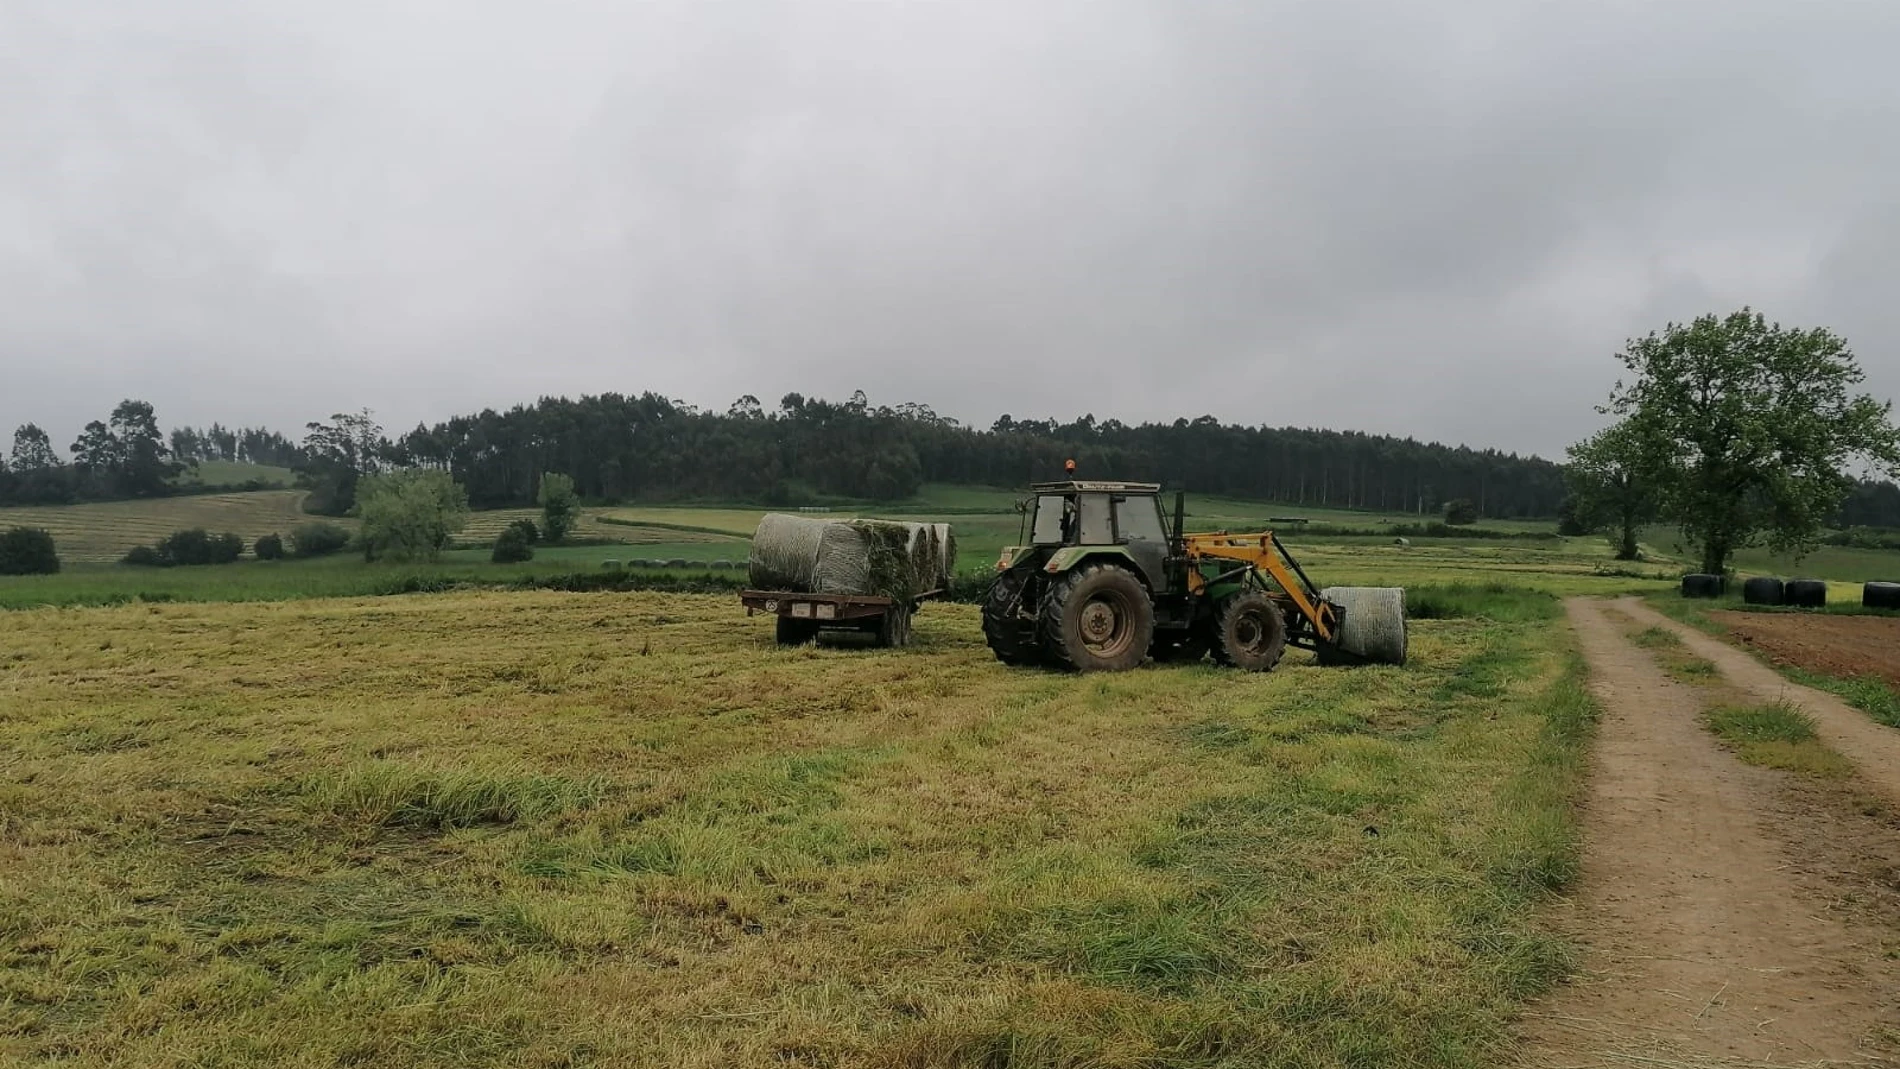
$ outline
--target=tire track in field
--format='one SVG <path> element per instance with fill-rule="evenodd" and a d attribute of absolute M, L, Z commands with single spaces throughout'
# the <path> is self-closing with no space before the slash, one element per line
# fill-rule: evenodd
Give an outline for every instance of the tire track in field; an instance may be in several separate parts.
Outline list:
<path fill-rule="evenodd" d="M 1788 865 L 1788 854 L 1814 833 L 1813 814 L 1790 813 L 1778 773 L 1745 765 L 1719 747 L 1697 719 L 1706 696 L 1697 688 L 1672 681 L 1647 653 L 1630 642 L 1599 599 L 1572 599 L 1566 610 L 1590 669 L 1590 686 L 1602 710 L 1585 804 L 1582 868 L 1575 894 L 1556 918 L 1584 948 L 1581 976 L 1527 1013 L 1523 1064 L 1542 1066 L 1890 1065 L 1868 1047 L 1881 1029 L 1893 1026 L 1891 964 L 1881 959 L 1880 934 L 1858 927 L 1832 908 L 1838 895 L 1823 876 Z"/>

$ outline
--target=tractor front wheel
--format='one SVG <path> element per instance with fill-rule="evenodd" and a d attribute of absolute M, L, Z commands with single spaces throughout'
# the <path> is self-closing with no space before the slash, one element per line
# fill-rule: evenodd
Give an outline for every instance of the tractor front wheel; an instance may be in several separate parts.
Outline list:
<path fill-rule="evenodd" d="M 1043 650 L 1051 661 L 1079 671 L 1120 671 L 1136 667 L 1147 657 L 1154 633 L 1153 607 L 1145 586 L 1126 569 L 1105 563 L 1080 566 L 1051 584 L 1040 607 Z"/>
<path fill-rule="evenodd" d="M 1248 671 L 1265 672 L 1275 667 L 1283 655 L 1287 637 L 1286 623 L 1280 609 L 1268 596 L 1252 591 L 1231 595 L 1220 603 L 1216 620 L 1216 640 L 1212 651 L 1218 662 Z"/>

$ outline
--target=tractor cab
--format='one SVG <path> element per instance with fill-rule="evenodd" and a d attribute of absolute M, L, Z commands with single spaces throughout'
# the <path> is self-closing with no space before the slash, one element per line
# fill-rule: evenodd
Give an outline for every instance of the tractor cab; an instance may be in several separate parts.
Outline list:
<path fill-rule="evenodd" d="M 1033 484 L 1024 509 L 1026 522 L 1021 545 L 1006 548 L 997 569 L 1006 570 L 1032 556 L 1042 559 L 1043 566 L 1057 572 L 1087 556 L 1102 552 L 1125 558 L 1153 593 L 1167 592 L 1177 584 L 1169 578 L 1170 532 L 1162 510 L 1159 484 L 1131 482 L 1070 480 Z"/>

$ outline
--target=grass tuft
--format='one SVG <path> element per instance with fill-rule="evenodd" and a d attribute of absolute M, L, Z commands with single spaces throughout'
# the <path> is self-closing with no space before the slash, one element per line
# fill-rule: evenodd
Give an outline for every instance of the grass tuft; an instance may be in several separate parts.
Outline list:
<path fill-rule="evenodd" d="M 1813 718 L 1786 700 L 1763 705 L 1717 707 L 1705 715 L 1706 725 L 1746 763 L 1827 778 L 1841 778 L 1851 774 L 1852 766 L 1847 760 L 1818 741 Z"/>
<path fill-rule="evenodd" d="M 304 787 L 304 798 L 312 809 L 352 822 L 372 826 L 450 828 L 529 821 L 598 805 L 606 791 L 603 778 L 578 779 L 521 771 L 423 767 L 388 761 L 375 761 L 312 777 Z"/>
<path fill-rule="evenodd" d="M 1406 615 L 1413 620 L 1477 619 L 1498 622 L 1525 622 L 1555 619 L 1562 609 L 1557 598 L 1548 592 L 1500 582 L 1472 583 L 1457 582 L 1448 584 L 1409 586 L 1406 591 Z"/>

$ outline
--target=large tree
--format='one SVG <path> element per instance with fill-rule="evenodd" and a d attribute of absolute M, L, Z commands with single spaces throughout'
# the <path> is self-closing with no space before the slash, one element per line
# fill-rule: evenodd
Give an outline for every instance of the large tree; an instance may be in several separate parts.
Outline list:
<path fill-rule="evenodd" d="M 1736 549 L 1763 542 L 1780 552 L 1810 546 L 1853 486 L 1856 466 L 1876 467 L 1900 475 L 1900 433 L 1891 422 L 1891 406 L 1855 390 L 1864 377 L 1845 341 L 1825 329 L 1784 328 L 1747 308 L 1724 317 L 1708 315 L 1629 342 L 1621 357 L 1634 381 L 1619 382 L 1605 411 L 1623 418 L 1620 432 L 1640 443 L 1633 474 L 1653 487 L 1662 510 L 1700 550 L 1703 571 L 1721 574 Z"/>
<path fill-rule="evenodd" d="M 378 471 L 389 444 L 381 427 L 367 408 L 355 414 L 334 413 L 328 424 L 313 422 L 306 425 L 300 482 L 312 491 L 305 504 L 306 511 L 326 515 L 346 515 L 357 502 L 359 480 Z"/>
<path fill-rule="evenodd" d="M 11 454 L 12 470 L 19 473 L 39 471 L 58 467 L 61 463 L 48 434 L 36 424 L 28 423 L 16 429 L 13 438 Z"/>
<path fill-rule="evenodd" d="M 172 460 L 165 436 L 159 429 L 152 404 L 128 399 L 116 406 L 110 417 L 110 436 L 117 443 L 118 465 L 115 475 L 115 489 L 120 493 L 135 497 L 161 496 L 169 490 L 169 481 L 182 467 Z"/>
<path fill-rule="evenodd" d="M 1610 530 L 1617 560 L 1635 560 L 1639 558 L 1638 534 L 1640 527 L 1656 517 L 1656 493 L 1648 477 L 1644 473 L 1644 445 L 1631 422 L 1623 422 L 1571 447 L 1565 476 L 1572 491 L 1572 517 L 1588 530 Z"/>
<path fill-rule="evenodd" d="M 542 473 L 537 498 L 543 514 L 542 532 L 549 543 L 559 543 L 570 533 L 578 520 L 580 503 L 571 477 L 560 473 Z"/>
<path fill-rule="evenodd" d="M 445 472 L 429 470 L 405 470 L 363 477 L 355 488 L 361 521 L 361 536 L 367 560 L 385 556 L 401 560 L 434 560 L 466 523 L 468 510 L 467 492 Z"/>

